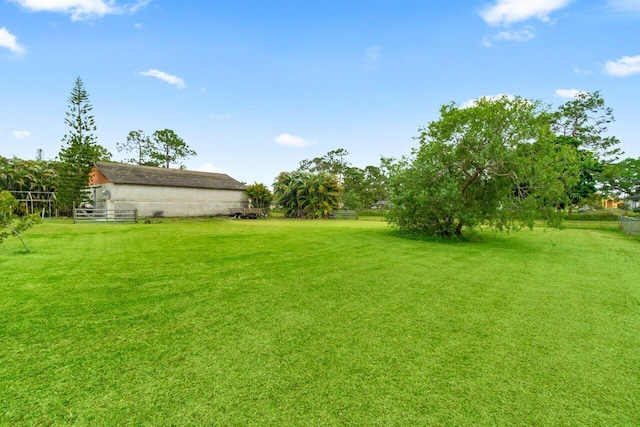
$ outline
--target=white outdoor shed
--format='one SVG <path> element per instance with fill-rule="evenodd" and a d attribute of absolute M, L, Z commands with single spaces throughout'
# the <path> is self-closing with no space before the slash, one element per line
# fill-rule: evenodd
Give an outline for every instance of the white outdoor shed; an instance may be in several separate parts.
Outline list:
<path fill-rule="evenodd" d="M 225 174 L 123 164 L 119 163 L 96 162 L 90 176 L 90 186 L 95 207 L 99 209 L 136 209 L 139 217 L 200 217 L 216 215 L 228 215 L 230 208 L 248 207 L 248 201 L 245 185 Z"/>

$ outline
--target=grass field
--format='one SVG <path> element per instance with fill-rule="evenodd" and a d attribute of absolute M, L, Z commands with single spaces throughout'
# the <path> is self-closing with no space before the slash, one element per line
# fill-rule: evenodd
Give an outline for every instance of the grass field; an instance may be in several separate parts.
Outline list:
<path fill-rule="evenodd" d="M 562 231 L 539 229 L 502 235 L 481 234 L 482 240 L 453 244 L 396 238 L 382 221 L 210 220 L 123 225 L 78 225 L 56 220 L 32 229 L 24 236 L 33 253 L 23 253 L 18 239 L 10 238 L 0 246 L 0 425 L 364 425 L 579 425 L 640 426 L 640 242 L 617 232 L 614 225 L 582 224 Z"/>

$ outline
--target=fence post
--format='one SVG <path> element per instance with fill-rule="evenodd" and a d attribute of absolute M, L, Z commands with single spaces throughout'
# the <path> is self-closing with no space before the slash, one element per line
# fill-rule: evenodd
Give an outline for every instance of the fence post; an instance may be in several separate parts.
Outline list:
<path fill-rule="evenodd" d="M 137 223 L 138 221 L 138 210 L 136 209 L 134 209 L 134 223 Z"/>

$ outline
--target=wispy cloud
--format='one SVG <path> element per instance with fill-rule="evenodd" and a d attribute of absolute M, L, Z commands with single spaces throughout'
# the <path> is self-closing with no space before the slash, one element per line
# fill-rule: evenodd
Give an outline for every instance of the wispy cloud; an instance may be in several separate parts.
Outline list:
<path fill-rule="evenodd" d="M 213 173 L 225 173 L 225 169 L 223 168 L 217 167 L 215 166 L 211 163 L 207 163 L 200 166 L 196 169 L 197 171 Z"/>
<path fill-rule="evenodd" d="M 182 89 L 184 89 L 187 87 L 182 78 L 172 75 L 162 71 L 153 69 L 149 69 L 148 71 L 142 72 L 137 72 L 138 75 L 153 77 Z"/>
<path fill-rule="evenodd" d="M 3 26 L 0 30 L 0 47 L 4 47 L 17 54 L 22 54 L 26 51 L 26 47 L 18 42 L 16 36 L 12 34 Z"/>
<path fill-rule="evenodd" d="M 632 57 L 630 56 L 625 56 L 615 61 L 607 61 L 604 66 L 604 73 L 616 77 L 626 77 L 635 74 L 640 74 L 640 55 Z"/>
<path fill-rule="evenodd" d="M 50 12 L 61 13 L 70 15 L 73 21 L 80 21 L 88 19 L 93 19 L 112 14 L 133 13 L 150 3 L 150 0 L 139 0 L 132 3 L 121 4 L 117 4 L 115 0 L 9 0 L 29 10 L 37 12 Z"/>
<path fill-rule="evenodd" d="M 502 41 L 512 41 L 520 43 L 526 42 L 536 37 L 535 30 L 533 27 L 527 26 L 526 28 L 521 30 L 515 31 L 503 31 L 498 33 L 492 37 L 493 40 Z"/>
<path fill-rule="evenodd" d="M 608 0 L 608 6 L 617 11 L 623 12 L 636 11 L 640 11 L 640 0 Z"/>
<path fill-rule="evenodd" d="M 31 135 L 32 134 L 28 131 L 20 130 L 17 130 L 13 131 L 13 136 L 18 139 L 26 139 L 30 137 Z"/>
<path fill-rule="evenodd" d="M 557 89 L 555 92 L 555 96 L 558 97 L 566 99 L 572 99 L 576 98 L 581 94 L 587 93 L 585 92 L 580 90 L 574 89 Z"/>
<path fill-rule="evenodd" d="M 230 119 L 231 117 L 231 115 L 227 114 L 211 114 L 210 116 L 215 119 Z"/>
<path fill-rule="evenodd" d="M 578 75 L 588 75 L 592 74 L 592 72 L 588 70 L 585 70 L 579 67 L 574 67 L 573 72 Z"/>
<path fill-rule="evenodd" d="M 493 26 L 504 26 L 533 19 L 538 19 L 544 22 L 550 22 L 549 15 L 553 12 L 569 5 L 572 0 L 498 0 L 495 4 L 484 8 L 479 14 L 487 24 Z"/>
<path fill-rule="evenodd" d="M 314 142 L 306 140 L 298 136 L 296 136 L 286 133 L 281 134 L 274 138 L 274 140 L 277 144 L 290 147 L 303 147 L 308 146 L 314 144 Z"/>
<path fill-rule="evenodd" d="M 378 61 L 380 58 L 380 54 L 381 46 L 379 45 L 374 45 L 376 46 L 372 46 L 365 49 L 365 55 L 367 60 L 370 61 Z"/>
<path fill-rule="evenodd" d="M 365 60 L 366 64 L 365 67 L 369 69 L 376 69 L 377 65 L 381 58 L 381 45 L 375 45 L 369 47 L 365 49 Z"/>

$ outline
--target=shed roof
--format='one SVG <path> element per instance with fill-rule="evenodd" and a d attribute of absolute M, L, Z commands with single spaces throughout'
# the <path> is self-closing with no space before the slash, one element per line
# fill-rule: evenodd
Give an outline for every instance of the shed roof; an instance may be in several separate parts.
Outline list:
<path fill-rule="evenodd" d="M 234 190 L 246 190 L 245 185 L 225 174 L 164 168 L 158 167 L 132 165 L 119 163 L 101 162 L 96 162 L 93 166 L 111 182 L 117 184 L 127 184 L 159 186 L 181 187 L 215 189 Z"/>

